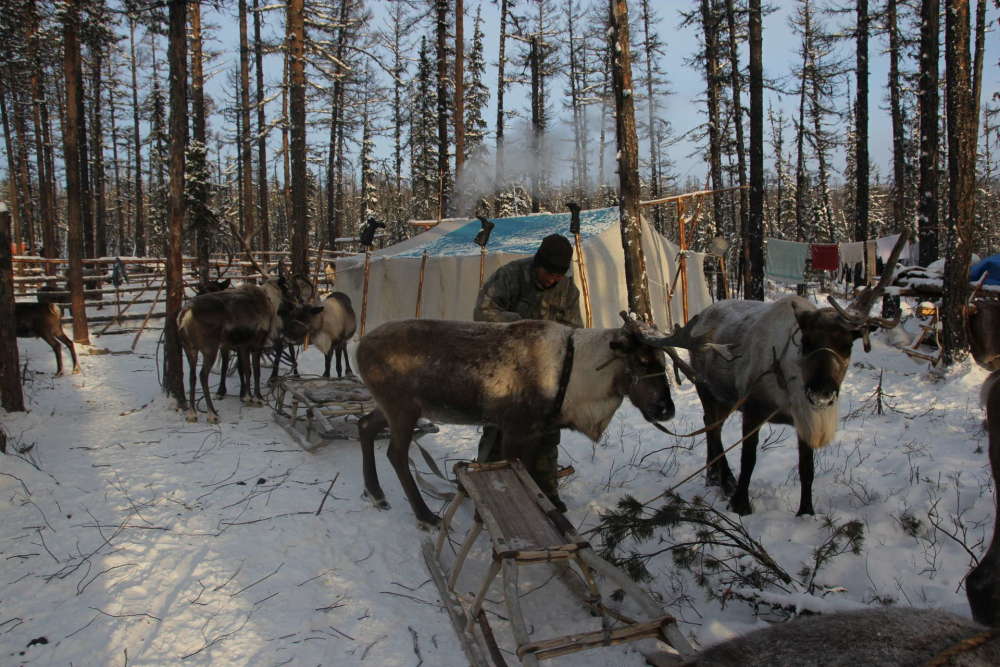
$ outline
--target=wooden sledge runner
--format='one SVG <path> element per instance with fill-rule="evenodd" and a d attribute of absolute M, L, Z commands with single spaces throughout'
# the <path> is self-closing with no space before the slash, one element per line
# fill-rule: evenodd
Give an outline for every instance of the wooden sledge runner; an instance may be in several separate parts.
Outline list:
<path fill-rule="evenodd" d="M 324 443 L 334 440 L 358 440 L 357 422 L 361 417 L 375 409 L 376 404 L 369 391 L 357 376 L 349 376 L 335 379 L 318 377 L 307 378 L 293 377 L 282 377 L 275 388 L 274 419 L 305 451 L 312 451 Z M 414 438 L 439 431 L 430 421 L 421 420 L 415 429 Z"/>
<path fill-rule="evenodd" d="M 445 511 L 436 541 L 425 540 L 422 549 L 426 564 L 439 591 L 470 664 L 479 667 L 506 665 L 483 610 L 483 603 L 494 578 L 502 574 L 503 594 L 517 647 L 515 653 L 525 666 L 535 667 L 539 661 L 582 650 L 650 638 L 662 639 L 682 655 L 693 655 L 693 650 L 676 625 L 676 621 L 625 574 L 598 556 L 540 490 L 521 463 L 503 461 L 489 464 L 459 463 L 454 467 L 460 491 Z M 557 567 L 562 579 L 590 610 L 601 617 L 601 630 L 532 641 L 521 608 L 518 575 L 520 565 L 547 564 Z M 491 540 L 493 560 L 474 599 L 459 598 L 455 586 L 472 546 L 484 528 Z M 468 497 L 475 505 L 475 522 L 467 534 L 450 569 L 446 569 L 441 557 L 457 510 Z M 625 592 L 641 609 L 647 620 L 636 621 L 605 605 L 597 583 L 597 574 L 606 577 Z"/>

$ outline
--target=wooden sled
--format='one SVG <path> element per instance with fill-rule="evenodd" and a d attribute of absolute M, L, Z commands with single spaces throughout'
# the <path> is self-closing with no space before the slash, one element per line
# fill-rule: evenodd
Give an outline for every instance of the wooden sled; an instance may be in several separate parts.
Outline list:
<path fill-rule="evenodd" d="M 358 440 L 358 419 L 375 409 L 376 404 L 367 388 L 356 375 L 336 379 L 287 377 L 280 379 L 275 389 L 274 419 L 305 451 L 312 451 L 321 445 L 334 440 Z M 414 439 L 439 430 L 429 421 L 421 419 L 414 430 Z"/>
<path fill-rule="evenodd" d="M 543 494 L 519 461 L 482 464 L 461 462 L 454 467 L 459 491 L 444 513 L 436 542 L 426 538 L 422 547 L 424 558 L 471 666 L 506 665 L 482 606 L 496 575 L 502 575 L 503 595 L 517 647 L 515 653 L 525 666 L 535 667 L 539 661 L 587 649 L 649 638 L 662 639 L 684 657 L 694 652 L 676 625 L 676 621 L 626 575 L 599 556 Z M 562 580 L 592 613 L 601 617 L 601 630 L 533 641 L 520 604 L 518 577 L 520 565 L 552 564 Z M 471 549 L 484 527 L 491 541 L 493 560 L 474 598 L 459 597 L 454 588 Z M 475 507 L 475 520 L 449 569 L 441 560 L 456 511 L 470 497 Z M 597 586 L 598 575 L 609 579 L 640 607 L 647 620 L 637 621 L 606 605 Z"/>

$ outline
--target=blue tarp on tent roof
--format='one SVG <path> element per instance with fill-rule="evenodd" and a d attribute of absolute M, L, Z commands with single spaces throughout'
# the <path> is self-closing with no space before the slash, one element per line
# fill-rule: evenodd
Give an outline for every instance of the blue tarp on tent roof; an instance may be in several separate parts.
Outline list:
<path fill-rule="evenodd" d="M 559 233 L 569 237 L 571 217 L 569 213 L 557 214 L 542 214 L 494 219 L 496 225 L 491 234 L 487 248 L 492 253 L 500 252 L 527 255 L 533 254 L 544 237 L 550 234 Z M 479 220 L 472 220 L 425 244 L 409 247 L 403 252 L 391 254 L 395 257 L 420 257 L 425 250 L 431 256 L 455 256 L 478 254 L 479 250 L 472 241 L 481 228 Z M 600 235 L 619 220 L 619 208 L 607 208 L 581 212 L 581 235 L 584 239 Z"/>
<path fill-rule="evenodd" d="M 983 284 L 992 285 L 1000 285 L 1000 253 L 983 259 L 971 267 L 970 272 L 970 282 L 978 282 L 984 273 L 988 273 L 987 277 Z"/>

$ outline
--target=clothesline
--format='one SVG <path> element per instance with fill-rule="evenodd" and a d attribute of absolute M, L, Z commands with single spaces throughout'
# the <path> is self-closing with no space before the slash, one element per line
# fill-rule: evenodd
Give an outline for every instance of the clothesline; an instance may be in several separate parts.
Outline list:
<path fill-rule="evenodd" d="M 899 236 L 895 235 L 864 241 L 837 243 L 807 243 L 770 238 L 766 239 L 766 276 L 774 280 L 792 282 L 803 282 L 807 268 L 816 271 L 844 271 L 853 274 L 857 266 L 862 266 L 868 278 L 875 276 L 877 260 L 887 261 Z M 900 256 L 901 263 L 906 264 L 914 262 L 917 251 L 917 244 L 912 242 L 905 245 Z"/>

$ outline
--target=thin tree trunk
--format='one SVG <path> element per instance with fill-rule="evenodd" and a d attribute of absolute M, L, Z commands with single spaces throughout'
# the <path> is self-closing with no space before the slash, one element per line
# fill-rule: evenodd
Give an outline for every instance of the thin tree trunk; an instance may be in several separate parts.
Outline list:
<path fill-rule="evenodd" d="M 927 266 L 938 258 L 938 199 L 939 121 L 938 76 L 940 10 L 940 0 L 923 0 L 921 10 L 920 74 L 919 81 L 920 141 L 918 215 L 919 257 L 920 265 Z"/>
<path fill-rule="evenodd" d="M 209 194 L 207 184 L 203 181 L 208 178 L 205 96 L 204 98 L 203 43 L 201 16 L 201 1 L 191 2 L 190 22 L 191 26 L 191 91 L 192 101 L 193 159 L 200 164 L 193 165 L 203 170 L 191 187 L 193 198 L 196 203 L 191 215 L 191 224 L 195 231 L 195 250 L 199 282 L 206 287 L 210 278 L 211 221 L 208 212 Z"/>
<path fill-rule="evenodd" d="M 969 0 L 948 0 L 946 15 L 946 84 L 949 190 L 949 214 L 942 311 L 942 341 L 943 363 L 950 366 L 966 357 L 967 345 L 963 313 L 969 290 L 969 268 L 972 251 L 975 205 L 975 172 L 977 125 L 974 114 L 977 105 L 973 97 L 971 62 L 969 47 Z"/>
<path fill-rule="evenodd" d="M 308 227 L 306 161 L 305 55 L 304 0 L 289 0 L 287 5 L 286 38 L 289 57 L 289 101 L 290 111 L 289 120 L 291 139 L 290 153 L 292 177 L 292 228 L 291 261 L 293 273 L 308 275 L 307 262 Z"/>
<path fill-rule="evenodd" d="M 145 256 L 147 252 L 146 236 L 144 214 L 141 148 L 137 72 L 137 64 L 135 44 L 135 31 L 136 21 L 131 15 L 129 19 L 130 35 L 130 63 L 132 90 L 133 128 L 133 147 L 135 163 L 134 184 L 135 218 L 134 228 L 135 240 L 135 255 L 141 257 Z"/>
<path fill-rule="evenodd" d="M 743 123 L 742 88 L 739 63 L 738 40 L 736 25 L 736 10 L 733 0 L 726 0 L 727 24 L 729 36 L 729 51 L 731 83 L 738 170 L 739 198 L 739 237 L 745 245 L 749 229 L 749 194 L 747 186 L 747 175 L 746 152 Z M 747 272 L 749 268 L 742 254 L 738 263 L 741 269 L 742 282 L 745 286 L 749 280 Z"/>
<path fill-rule="evenodd" d="M 531 211 L 536 214 L 540 209 L 541 148 L 540 143 L 543 130 L 542 121 L 542 108 L 540 58 L 540 47 L 538 35 L 533 35 L 530 40 L 529 62 L 531 86 L 531 136 L 530 140 L 531 152 L 535 159 L 531 161 L 530 180 Z"/>
<path fill-rule="evenodd" d="M 177 325 L 177 316 L 180 311 L 184 295 L 182 251 L 182 237 L 186 212 L 185 189 L 185 151 L 187 140 L 187 67 L 186 0 L 169 0 L 169 49 L 168 54 L 170 78 L 169 94 L 170 98 L 169 128 L 170 140 L 168 243 L 166 257 L 166 310 L 164 344 L 164 391 L 176 399 L 180 407 L 185 407 L 181 348 Z"/>
<path fill-rule="evenodd" d="M 620 191 L 620 224 L 625 261 L 626 281 L 630 311 L 647 322 L 652 322 L 652 318 L 644 255 L 641 240 L 640 186 L 638 168 L 638 142 L 635 125 L 634 96 L 625 92 L 633 90 L 627 0 L 609 0 L 609 44 L 612 62 L 612 74 L 616 105 L 616 126 Z"/>
<path fill-rule="evenodd" d="M 464 0 L 455 0 L 455 49 L 454 80 L 455 84 L 454 101 L 455 151 L 455 177 L 457 183 L 460 179 L 465 157 L 465 131 L 464 108 Z"/>
<path fill-rule="evenodd" d="M 495 173 L 494 192 L 498 191 L 504 182 L 504 130 L 505 122 L 504 101 L 506 85 L 505 77 L 507 26 L 509 0 L 500 0 L 500 18 L 497 74 L 497 105 L 496 138 Z"/>
<path fill-rule="evenodd" d="M 118 135 L 116 118 L 115 97 L 116 92 L 113 86 L 108 86 L 108 100 L 109 114 L 111 126 L 112 152 L 114 171 L 116 238 L 116 255 L 123 255 L 126 233 L 126 226 L 124 212 L 124 202 L 122 196 L 121 180 L 118 149 Z"/>
<path fill-rule="evenodd" d="M 254 0 L 253 8 L 255 65 L 256 71 L 256 90 L 257 124 L 258 180 L 257 185 L 260 233 L 260 247 L 264 250 L 272 250 L 269 214 L 266 151 L 266 122 L 264 102 L 263 49 L 261 34 L 261 14 L 259 10 L 259 0 Z"/>
<path fill-rule="evenodd" d="M 9 211 L 11 218 L 10 240 L 14 243 L 19 235 L 20 209 L 20 187 L 16 176 L 18 172 L 10 125 L 10 121 L 6 103 L 6 87 L 0 79 L 0 117 L 2 121 L 8 168 L 8 186 L 11 204 Z"/>
<path fill-rule="evenodd" d="M 11 217 L 6 205 L 0 201 L 0 406 L 9 412 L 25 411 L 20 373 L 20 363 L 16 337 L 13 272 L 13 265 L 11 253 Z"/>
<path fill-rule="evenodd" d="M 256 220 L 256 199 L 253 190 L 252 146 L 249 101 L 249 51 L 247 29 L 247 7 L 246 0 L 239 0 L 240 79 L 240 115 L 242 130 L 240 142 L 241 148 L 242 179 L 241 183 L 244 215 L 243 233 L 250 249 L 259 245 L 255 242 Z"/>
<path fill-rule="evenodd" d="M 447 50 L 447 26 L 448 0 L 436 0 L 437 76 L 438 153 L 438 219 L 445 217 L 448 210 L 449 197 L 448 118 L 447 85 L 448 73 Z"/>
<path fill-rule="evenodd" d="M 12 104 L 16 141 L 16 161 L 17 167 L 16 178 L 20 188 L 20 194 L 18 201 L 20 208 L 20 228 L 12 230 L 18 232 L 11 237 L 16 244 L 27 240 L 28 244 L 33 246 L 34 228 L 33 202 L 34 198 L 29 169 L 27 127 L 23 101 L 18 94 L 16 90 L 12 90 Z"/>
<path fill-rule="evenodd" d="M 974 117 L 977 128 L 979 123 L 982 83 L 982 75 L 985 43 L 986 21 L 986 0 L 978 0 L 976 12 L 975 41 L 972 80 L 972 95 L 975 106 L 974 111 Z"/>
<path fill-rule="evenodd" d="M 869 181 L 868 94 L 868 47 L 869 27 L 868 4 L 867 0 L 856 0 L 856 74 L 857 96 L 855 110 L 855 153 L 856 157 L 855 174 L 855 210 L 854 241 L 865 241 L 869 235 Z M 856 284 L 862 284 L 865 278 L 859 274 L 856 278 Z"/>
<path fill-rule="evenodd" d="M 704 50 L 708 119 L 709 151 L 711 186 L 714 190 L 724 188 L 722 172 L 721 143 L 721 120 L 719 108 L 721 93 L 721 84 L 719 72 L 719 20 L 713 0 L 700 0 L 700 5 L 705 43 Z M 723 222 L 724 216 L 722 199 L 718 194 L 712 194 L 714 227 L 713 234 L 718 235 L 723 233 Z"/>
<path fill-rule="evenodd" d="M 68 0 L 63 21 L 64 71 L 66 95 L 65 115 L 66 119 L 63 136 L 65 168 L 67 183 L 67 205 L 69 280 L 74 342 L 89 345 L 89 335 L 85 309 L 82 274 L 83 233 L 81 209 L 83 205 L 84 194 L 81 186 L 80 117 L 82 106 L 81 61 L 78 34 L 80 0 Z"/>
<path fill-rule="evenodd" d="M 762 31 L 762 19 L 761 0 L 750 0 L 749 8 L 750 145 L 750 185 L 748 233 L 749 284 L 745 289 L 745 296 L 750 299 L 764 300 L 764 212 L 763 98 Z"/>
<path fill-rule="evenodd" d="M 96 45 L 90 50 L 93 59 L 92 84 L 93 107 L 92 142 L 94 195 L 95 199 L 95 244 L 96 256 L 103 257 L 108 254 L 107 241 L 105 189 L 105 172 L 103 156 L 104 146 L 101 97 L 103 58 L 103 52 L 100 46 Z"/>

